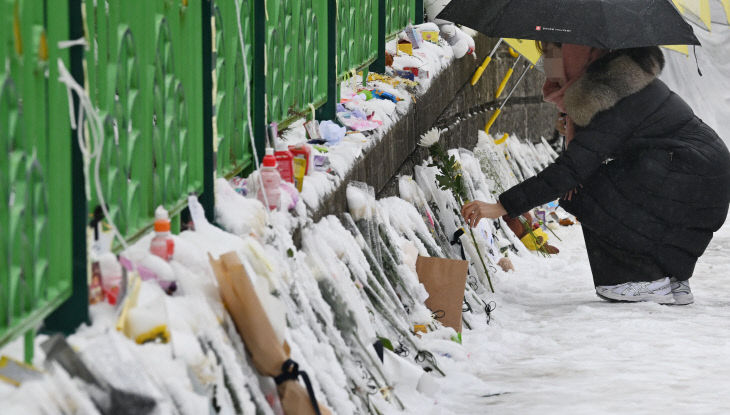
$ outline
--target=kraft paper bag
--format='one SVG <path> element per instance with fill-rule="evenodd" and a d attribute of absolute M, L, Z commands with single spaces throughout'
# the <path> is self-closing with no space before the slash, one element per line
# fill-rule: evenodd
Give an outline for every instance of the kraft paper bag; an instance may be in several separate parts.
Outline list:
<path fill-rule="evenodd" d="M 252 283 L 236 252 L 230 252 L 222 255 L 217 261 L 209 253 L 209 260 L 218 281 L 221 297 L 233 320 L 256 369 L 263 375 L 275 377 L 281 374 L 283 363 L 289 359 L 289 350 L 287 345 L 278 343 L 275 332 L 259 300 Z M 296 381 L 285 381 L 277 387 L 285 414 L 290 415 L 295 414 L 316 415 L 308 394 L 305 388 Z M 330 415 L 329 410 L 319 404 L 319 413 L 323 415 Z"/>
<path fill-rule="evenodd" d="M 426 306 L 433 312 L 438 320 L 445 326 L 450 327 L 460 333 L 462 328 L 462 309 L 469 261 L 419 256 L 416 264 L 417 274 L 420 281 L 425 287 L 429 295 L 425 302 Z"/>

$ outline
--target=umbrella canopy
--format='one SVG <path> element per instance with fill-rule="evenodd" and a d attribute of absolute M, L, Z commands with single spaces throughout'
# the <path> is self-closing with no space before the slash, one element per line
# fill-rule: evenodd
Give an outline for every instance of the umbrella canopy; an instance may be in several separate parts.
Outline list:
<path fill-rule="evenodd" d="M 617 49 L 661 45 L 700 45 L 692 29 L 669 0 L 453 0 L 437 17 L 458 23 L 493 37 L 515 38 L 587 45 L 605 49 Z"/>

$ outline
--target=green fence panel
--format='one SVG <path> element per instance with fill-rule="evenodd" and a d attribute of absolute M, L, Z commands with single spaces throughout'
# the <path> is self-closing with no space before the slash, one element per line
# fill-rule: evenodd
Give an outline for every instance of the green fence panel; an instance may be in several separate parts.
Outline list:
<path fill-rule="evenodd" d="M 93 162 L 85 172 L 91 180 L 85 184 L 89 211 L 93 211 L 101 201 L 96 192 L 96 176 L 112 220 L 129 242 L 151 228 L 155 206 L 162 204 L 175 214 L 184 207 L 189 192 L 201 192 L 214 173 L 227 177 L 252 167 L 246 92 L 251 91 L 251 109 L 257 147 L 262 145 L 265 122 L 278 122 L 282 127 L 328 102 L 338 101 L 336 84 L 348 71 L 365 67 L 382 55 L 382 31 L 391 36 L 411 22 L 419 22 L 419 0 L 214 0 L 197 1 L 179 0 L 86 0 L 80 5 L 88 48 L 84 56 L 85 86 L 104 123 L 101 144 L 85 138 L 92 151 L 100 150 L 100 169 Z M 80 186 L 71 182 L 71 135 L 65 87 L 58 80 L 57 59 L 63 59 L 70 68 L 68 51 L 58 49 L 58 42 L 69 36 L 69 2 L 42 0 L 0 0 L 0 57 L 5 64 L 0 66 L 0 142 L 9 153 L 0 163 L 0 345 L 35 326 L 70 295 L 72 278 L 72 191 Z M 239 1 L 244 45 L 242 51 L 234 1 Z M 216 166 L 209 164 L 217 149 Z"/>
<path fill-rule="evenodd" d="M 139 2 L 120 0 L 109 0 L 104 2 L 85 1 L 85 27 L 91 48 L 85 56 L 89 93 L 104 118 L 103 160 L 99 173 L 103 195 L 113 221 L 126 239 L 133 239 L 151 227 L 155 207 L 161 204 L 175 213 L 184 207 L 188 192 L 201 192 L 203 184 L 203 168 L 202 67 L 201 2 L 160 0 Z M 91 185 L 90 211 L 100 202 Z"/>
<path fill-rule="evenodd" d="M 337 47 L 338 59 L 337 66 L 339 79 L 350 71 L 361 69 L 376 60 L 378 56 L 378 24 L 379 0 L 339 0 L 337 4 Z"/>
<path fill-rule="evenodd" d="M 386 29 L 386 33 L 389 37 L 394 35 L 406 27 L 410 23 L 414 23 L 416 14 L 415 11 L 416 9 L 415 0 L 385 0 L 386 6 L 385 19 Z"/>
<path fill-rule="evenodd" d="M 68 65 L 68 53 L 58 49 L 57 42 L 68 38 L 67 9 L 55 10 L 43 0 L 1 0 L 0 5 L 0 59 L 4 64 L 0 66 L 0 144 L 8 155 L 0 157 L 0 286 L 0 346 L 26 331 L 32 332 L 42 320 L 71 294 L 71 179 L 70 170 L 71 149 L 68 143 L 70 128 L 65 89 L 52 80 L 58 77 L 55 61 L 60 58 Z M 26 347 L 26 359 L 33 351 Z M 25 338 L 32 341 L 32 335 Z"/>
<path fill-rule="evenodd" d="M 253 9 L 253 0 L 215 0 L 213 4 L 213 26 L 215 50 L 214 54 L 215 60 L 213 64 L 215 85 L 215 117 L 214 126 L 217 160 L 217 173 L 222 176 L 229 176 L 248 169 L 253 161 L 248 122 L 246 95 L 248 88 L 244 71 L 248 71 L 249 83 L 253 78 L 253 25 L 252 21 Z M 239 1 L 241 27 L 246 53 L 246 66 L 244 66 L 239 30 L 234 1 Z"/>
<path fill-rule="evenodd" d="M 266 88 L 268 116 L 266 120 L 278 122 L 282 128 L 296 118 L 308 112 L 310 104 L 317 108 L 327 101 L 327 29 L 328 2 L 324 0 L 280 0 L 267 2 L 266 45 Z"/>

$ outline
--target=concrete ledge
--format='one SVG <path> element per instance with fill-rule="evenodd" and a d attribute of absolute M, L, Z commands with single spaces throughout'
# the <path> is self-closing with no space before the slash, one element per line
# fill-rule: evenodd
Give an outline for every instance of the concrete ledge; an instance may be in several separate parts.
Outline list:
<path fill-rule="evenodd" d="M 336 190 L 327 196 L 313 216 L 315 222 L 328 215 L 347 211 L 346 190 L 348 182 L 361 181 L 373 186 L 379 196 L 397 195 L 397 175 L 413 173 L 413 166 L 420 164 L 428 155 L 425 149 L 417 147 L 418 138 L 435 124 L 477 105 L 494 100 L 494 93 L 505 74 L 515 61 L 508 53 L 505 46 L 501 46 L 493 60 L 476 86 L 472 87 L 470 81 L 475 69 L 495 44 L 496 40 L 480 35 L 475 38 L 476 48 L 482 55 L 476 60 L 469 56 L 456 61 L 433 80 L 430 88 L 422 95 L 416 98 L 416 102 L 379 142 L 360 158 Z M 515 91 L 513 97 L 530 98 L 523 101 L 539 103 L 512 104 L 508 102 L 491 131 L 515 133 L 524 138 L 538 138 L 551 134 L 555 111 L 551 104 L 541 103 L 541 87 L 544 80 L 543 75 L 532 69 Z M 461 147 L 470 148 L 476 144 L 478 130 L 483 128 L 491 113 L 487 112 L 453 128 L 444 136 L 447 148 Z M 518 66 L 505 91 L 505 96 L 515 83 L 521 72 L 522 64 Z"/>

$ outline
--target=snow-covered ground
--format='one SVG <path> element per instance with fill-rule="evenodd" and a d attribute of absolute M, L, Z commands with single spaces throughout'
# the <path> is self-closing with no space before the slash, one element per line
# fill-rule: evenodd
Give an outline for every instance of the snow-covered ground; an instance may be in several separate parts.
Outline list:
<path fill-rule="evenodd" d="M 559 230 L 561 254 L 547 259 L 538 257 L 514 258 L 517 271 L 497 281 L 496 308 L 490 327 L 464 332 L 464 343 L 470 358 L 458 363 L 459 369 L 476 376 L 490 385 L 488 391 L 469 391 L 473 394 L 503 394 L 480 399 L 459 394 L 448 398 L 465 404 L 452 408 L 458 414 L 610 414 L 624 413 L 639 414 L 730 414 L 730 329 L 730 299 L 727 294 L 727 280 L 730 274 L 730 221 L 715 236 L 705 255 L 700 258 L 692 282 L 696 303 L 689 306 L 663 306 L 655 304 L 613 304 L 599 300 L 595 295 L 580 226 Z"/>

